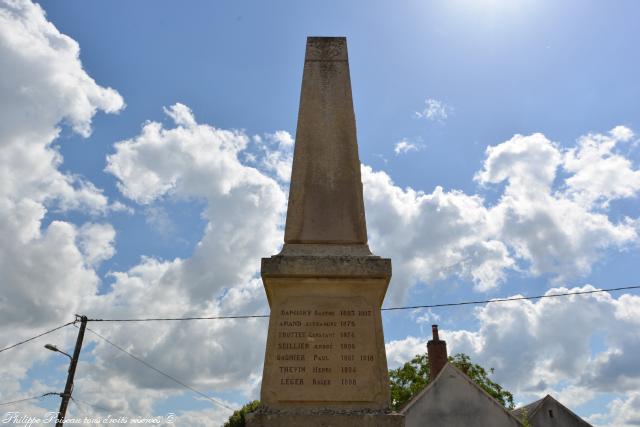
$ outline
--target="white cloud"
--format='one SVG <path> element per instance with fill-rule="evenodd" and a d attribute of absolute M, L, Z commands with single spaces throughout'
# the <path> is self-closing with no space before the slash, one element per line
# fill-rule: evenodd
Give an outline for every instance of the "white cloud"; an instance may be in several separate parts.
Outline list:
<path fill-rule="evenodd" d="M 175 226 L 169 214 L 165 208 L 161 206 L 150 205 L 145 208 L 145 222 L 155 229 L 162 238 L 168 238 L 169 236 L 173 236 L 175 230 Z"/>
<path fill-rule="evenodd" d="M 534 194 L 544 194 L 549 192 L 561 160 L 561 154 L 557 146 L 540 133 L 536 133 L 528 136 L 516 135 L 509 140 L 495 146 L 489 146 L 486 150 L 486 155 L 483 170 L 476 174 L 475 179 L 482 184 L 493 184 L 508 181 L 510 192 L 516 195 L 530 192 Z"/>
<path fill-rule="evenodd" d="M 423 118 L 432 121 L 436 121 L 443 122 L 447 119 L 449 115 L 453 110 L 453 108 L 438 100 L 433 98 L 429 98 L 425 100 L 425 108 L 421 111 L 416 111 L 414 114 L 416 118 Z"/>
<path fill-rule="evenodd" d="M 89 136 L 91 129 L 91 119 L 97 110 L 116 112 L 123 107 L 123 100 L 115 90 L 99 86 L 85 72 L 79 59 L 79 47 L 75 41 L 59 32 L 45 17 L 39 6 L 27 1 L 9 1 L 0 6 L 0 67 L 3 71 L 3 83 L 0 88 L 2 101 L 0 105 L 0 168 L 3 185 L 0 191 L 0 197 L 9 198 L 14 203 L 27 197 L 39 203 L 56 201 L 62 209 L 74 209 L 80 206 L 103 211 L 107 206 L 107 200 L 94 186 L 78 177 L 61 173 L 58 169 L 63 159 L 51 144 L 59 133 L 58 123 L 63 122 L 69 123 L 74 131 L 84 136 Z"/>
<path fill-rule="evenodd" d="M 383 172 L 374 172 L 369 166 L 363 166 L 362 175 L 367 216 L 371 245 L 375 253 L 394 259 L 394 275 L 392 291 L 400 295 L 417 281 L 433 282 L 451 276 L 456 276 L 473 281 L 478 289 L 485 289 L 496 286 L 504 279 L 504 269 L 512 266 L 513 262 L 505 245 L 491 236 L 494 232 L 490 222 L 489 211 L 479 196 L 470 196 L 458 191 L 446 192 L 439 186 L 430 195 L 408 188 L 404 190 L 394 185 L 389 176 Z"/>
<path fill-rule="evenodd" d="M 449 277 L 456 277 L 473 282 L 477 291 L 497 287 L 505 278 L 508 271 L 523 272 L 532 276 L 549 275 L 556 281 L 587 275 L 606 249 L 623 249 L 637 243 L 637 219 L 623 218 L 615 222 L 607 216 L 604 205 L 594 205 L 577 196 L 576 176 L 584 173 L 592 174 L 591 169 L 602 162 L 602 156 L 584 156 L 588 145 L 585 141 L 621 141 L 610 136 L 594 134 L 581 138 L 576 149 L 564 150 L 540 133 L 527 136 L 517 135 L 505 142 L 487 148 L 484 166 L 474 177 L 483 187 L 505 183 L 503 192 L 496 203 L 489 205 L 482 197 L 436 187 L 431 194 L 396 186 L 387 174 L 363 165 L 362 176 L 371 246 L 377 254 L 394 259 L 394 276 L 392 290 L 397 298 L 418 281 L 433 283 Z M 620 155 L 617 163 L 626 165 L 616 169 L 621 176 L 612 181 L 627 180 L 626 190 L 596 185 L 589 189 L 588 201 L 636 196 L 638 191 L 630 177 L 640 172 L 632 169 L 629 161 Z M 618 127 L 609 134 L 623 134 L 628 141 L 632 132 Z M 563 181 L 558 171 L 564 167 L 567 173 Z M 579 163 L 567 163 L 569 158 L 582 159 Z"/>
<path fill-rule="evenodd" d="M 294 145 L 294 140 L 293 138 L 288 132 L 280 130 L 281 131 L 277 131 L 272 134 L 268 134 L 274 141 L 278 142 L 279 145 L 284 148 L 289 147 L 293 147 Z"/>
<path fill-rule="evenodd" d="M 185 105 L 180 103 L 177 103 L 168 108 L 163 106 L 163 110 L 169 117 L 173 119 L 174 123 L 179 126 L 183 126 L 187 128 L 192 128 L 197 125 L 191 109 Z"/>
<path fill-rule="evenodd" d="M 421 331 L 423 325 L 431 325 L 438 322 L 440 320 L 440 316 L 431 309 L 416 309 L 412 314 L 412 318 L 416 320 L 414 321 L 421 326 Z"/>
<path fill-rule="evenodd" d="M 286 202 L 285 195 L 278 183 L 254 168 L 243 165 L 238 158 L 250 140 L 243 132 L 218 129 L 211 126 L 198 124 L 188 108 L 178 103 L 166 110 L 172 118 L 177 118 L 176 127 L 167 129 L 157 122 L 147 122 L 138 136 L 115 144 L 116 152 L 108 157 L 107 171 L 118 177 L 118 186 L 127 197 L 141 204 L 148 204 L 157 199 L 168 196 L 182 199 L 197 198 L 208 202 L 202 216 L 208 221 L 204 235 L 192 257 L 179 263 L 171 273 L 175 280 L 188 282 L 186 289 L 196 301 L 207 301 L 223 288 L 246 282 L 258 271 L 260 257 L 274 254 L 282 240 L 280 227 Z"/>
<path fill-rule="evenodd" d="M 559 147 L 540 134 L 528 136 L 516 135 L 509 141 L 487 149 L 487 157 L 483 170 L 476 175 L 476 179 L 482 184 L 506 182 L 505 190 L 498 204 L 492 208 L 492 218 L 500 227 L 499 239 L 512 248 L 519 259 L 530 263 L 529 272 L 534 275 L 553 274 L 558 280 L 587 274 L 605 248 L 623 247 L 636 241 L 637 231 L 633 220 L 627 219 L 614 223 L 602 212 L 593 210 L 592 206 L 576 200 L 572 191 L 564 191 L 554 188 L 554 182 L 557 178 L 559 168 L 567 165 L 563 161 L 563 154 Z M 570 174 L 565 180 L 565 184 L 570 186 L 572 181 L 587 164 L 580 168 L 569 169 Z"/>
<path fill-rule="evenodd" d="M 635 136 L 632 130 L 627 127 L 620 125 L 618 125 L 611 130 L 610 133 L 611 136 L 618 141 L 628 142 Z"/>
<path fill-rule="evenodd" d="M 99 110 L 113 114 L 124 107 L 123 100 L 115 90 L 98 85 L 85 71 L 79 58 L 79 46 L 74 40 L 61 33 L 47 20 L 41 7 L 28 1 L 15 0 L 0 2 L 0 68 L 3 72 L 0 87 L 0 231 L 3 243 L 0 247 L 0 269 L 2 277 L 2 292 L 0 296 L 0 342 L 12 343 L 68 321 L 74 313 L 96 294 L 100 280 L 94 269 L 103 261 L 113 255 L 114 229 L 107 223 L 74 224 L 59 220 L 49 222 L 46 216 L 49 210 L 61 211 L 78 210 L 82 214 L 94 215 L 122 209 L 122 204 L 111 204 L 103 192 L 82 177 L 59 171 L 64 158 L 53 144 L 59 134 L 61 124 L 69 125 L 71 130 L 85 137 L 90 135 L 92 118 Z M 3 354 L 3 368 L 0 372 L 1 396 L 4 401 L 21 392 L 20 382 L 24 380 L 30 367 L 52 356 L 52 352 L 36 351 L 26 344 Z M 73 340 L 74 328 L 66 328 L 47 336 L 58 345 L 64 346 Z M 35 380 L 31 386 L 32 395 L 53 390 Z M 30 410 L 37 408 L 30 402 L 20 407 Z"/>
<path fill-rule="evenodd" d="M 96 299 L 90 310 L 104 317 L 207 315 L 235 313 L 263 313 L 266 308 L 261 282 L 253 277 L 259 266 L 246 262 L 275 253 L 281 238 L 282 215 L 284 211 L 283 176 L 265 160 L 272 150 L 291 150 L 270 135 L 253 139 L 267 147 L 257 160 L 263 172 L 240 163 L 250 139 L 242 132 L 222 130 L 198 123 L 186 106 L 167 109 L 177 126 L 168 129 L 155 122 L 147 122 L 138 136 L 117 144 L 116 153 L 109 158 L 108 170 L 118 176 L 123 193 L 138 203 L 149 204 L 161 198 L 200 198 L 207 202 L 203 217 L 210 223 L 192 258 L 165 261 L 148 258 L 128 271 L 114 273 L 115 282 L 111 292 Z M 495 206 L 488 206 L 481 197 L 437 188 L 430 194 L 395 186 L 388 175 L 363 165 L 362 174 L 371 242 L 376 253 L 394 258 L 394 292 L 400 294 L 418 280 L 428 282 L 454 276 L 473 281 L 479 291 L 499 285 L 508 269 L 521 268 L 519 260 L 532 259 L 530 274 L 540 274 L 543 265 L 534 243 L 553 241 L 557 229 L 544 222 L 532 225 L 536 239 L 512 226 L 519 221 L 510 209 L 527 219 L 541 200 L 550 211 L 572 208 L 583 228 L 570 229 L 572 238 L 589 231 L 589 220 L 603 237 L 593 248 L 583 241 L 582 251 L 596 258 L 599 248 L 633 241 L 633 232 L 626 236 L 627 224 L 613 224 L 602 214 L 596 214 L 553 188 L 558 166 L 541 171 L 528 168 L 529 159 L 561 163 L 562 156 L 557 147 L 539 134 L 531 137 L 517 137 L 490 151 L 478 180 L 487 185 L 507 180 L 503 196 Z M 477 313 L 481 326 L 478 331 L 445 331 L 452 351 L 466 351 L 486 366 L 494 366 L 508 376 L 510 385 L 531 395 L 558 385 L 554 375 L 564 380 L 577 377 L 584 366 L 592 367 L 593 377 L 581 376 L 579 382 L 552 390 L 575 404 L 590 399 L 587 387 L 604 377 L 619 355 L 635 354 L 622 337 L 609 337 L 613 349 L 590 359 L 587 337 L 610 312 L 622 322 L 634 322 L 634 300 L 603 304 L 594 295 L 591 306 L 578 310 L 585 318 L 573 316 L 568 304 L 560 314 L 551 300 L 522 306 L 492 305 Z M 202 390 L 219 390 L 240 387 L 247 397 L 255 395 L 258 385 L 267 322 L 198 322 L 187 327 L 142 325 L 133 334 L 129 326 L 111 326 L 100 331 L 168 373 Z M 151 372 L 143 372 L 136 362 L 99 342 L 94 352 L 98 365 L 78 381 L 88 387 L 130 388 L 146 398 L 129 402 L 116 395 L 100 403 L 143 414 L 159 396 L 153 390 L 162 389 L 178 393 L 180 388 Z M 386 344 L 391 368 L 424 350 L 425 340 L 417 336 Z M 563 336 L 559 330 L 552 336 L 538 329 L 543 320 L 555 323 L 576 321 L 575 335 Z M 556 272 L 573 266 L 572 261 L 554 253 L 549 259 L 558 259 Z M 512 352 L 486 352 L 494 346 L 517 349 Z M 618 229 L 623 231 L 621 240 L 610 239 Z M 201 413 L 184 414 L 197 423 Z M 281 184 L 266 176 L 271 171 Z M 188 348 L 189 352 L 175 352 L 176 348 Z M 541 351 L 530 351 L 539 342 Z M 231 352 L 236 356 L 231 361 L 225 356 Z M 523 360 L 521 365 L 514 363 L 517 356 Z M 564 346 L 551 345 L 561 339 Z M 253 232 L 259 226 L 264 227 L 260 233 Z"/>
<path fill-rule="evenodd" d="M 264 172 L 245 165 L 240 161 L 251 139 L 243 132 L 218 129 L 198 122 L 188 107 L 177 104 L 164 110 L 175 121 L 175 127 L 166 128 L 158 122 L 146 122 L 139 135 L 115 144 L 115 153 L 108 157 L 107 171 L 115 175 L 122 193 L 134 201 L 147 206 L 159 199 L 199 199 L 207 202 L 202 215 L 207 222 L 204 233 L 190 258 L 167 261 L 149 258 L 127 271 L 111 273 L 115 281 L 110 292 L 95 299 L 90 311 L 100 317 L 181 316 L 207 316 L 227 314 L 265 313 L 268 309 L 261 281 L 255 277 L 261 257 L 276 253 L 282 239 L 282 226 L 286 198 L 280 184 Z M 128 325 L 103 327 L 99 331 L 165 372 L 201 390 L 239 390 L 247 395 L 256 391 L 256 381 L 248 381 L 260 377 L 267 323 L 264 319 L 163 324 L 161 328 L 152 323 L 137 325 L 134 334 Z M 181 388 L 152 371 L 146 371 L 125 355 L 114 355 L 110 347 L 99 341 L 94 353 L 99 369 L 92 369 L 83 380 L 89 384 L 102 384 L 114 378 L 140 389 L 170 389 L 176 392 Z M 286 132 L 261 136 L 259 143 L 272 144 L 260 154 L 263 160 L 273 149 L 291 150 L 291 138 Z M 195 412 L 189 415 L 190 419 L 201 415 Z M 139 413 L 143 408 L 132 408 Z M 131 405 L 128 401 L 118 405 Z"/>
<path fill-rule="evenodd" d="M 411 360 L 416 354 L 422 354 L 426 352 L 426 341 L 420 337 L 409 336 L 403 339 L 391 341 L 385 344 L 387 361 L 389 369 L 394 369 Z"/>
<path fill-rule="evenodd" d="M 254 141 L 260 144 L 261 154 L 261 165 L 267 173 L 275 173 L 275 177 L 284 184 L 288 183 L 291 177 L 291 170 L 292 166 L 294 141 L 291 135 L 285 131 L 277 131 L 271 134 L 265 134 L 263 138 L 258 136 L 254 137 Z"/>
<path fill-rule="evenodd" d="M 574 199 L 583 205 L 590 206 L 594 204 L 600 204 L 605 207 L 614 199 L 633 197 L 640 189 L 640 170 L 634 170 L 631 161 L 615 151 L 620 142 L 626 142 L 633 138 L 633 133 L 629 128 L 618 126 L 605 135 L 599 134 L 589 134 L 579 139 L 577 147 L 569 150 L 565 153 L 563 167 L 574 175 L 566 180 L 567 188 L 566 192 Z"/>
<path fill-rule="evenodd" d="M 0 298 L 0 309 L 3 324 L 13 330 L 10 342 L 32 329 L 69 319 L 82 298 L 93 295 L 99 282 L 94 270 L 95 265 L 112 255 L 113 230 L 108 225 L 79 227 L 64 221 L 54 221 L 44 227 L 43 221 L 49 209 L 65 210 L 77 209 L 91 213 L 99 213 L 114 208 L 100 190 L 80 177 L 60 172 L 62 157 L 52 144 L 60 132 L 59 123 L 68 123 L 74 131 L 84 136 L 90 136 L 92 116 L 98 111 L 116 112 L 123 107 L 123 100 L 116 91 L 99 86 L 84 70 L 79 59 L 79 47 L 75 41 L 59 32 L 46 18 L 40 6 L 27 1 L 7 1 L 0 4 L 0 68 L 3 72 L 0 88 L 0 193 L 0 234 L 5 242 L 0 249 L 0 268 L 3 278 L 3 294 Z"/>
<path fill-rule="evenodd" d="M 619 398 L 615 399 L 607 405 L 608 413 L 596 414 L 586 419 L 589 422 L 598 427 L 637 427 L 640 423 L 640 392 L 635 391 L 629 393 L 623 398 Z"/>
<path fill-rule="evenodd" d="M 86 223 L 78 230 L 77 243 L 89 266 L 98 266 L 101 262 L 111 258 L 115 253 L 114 243 L 116 234 L 114 228 L 109 224 L 104 224 Z"/>
<path fill-rule="evenodd" d="M 403 154 L 407 153 L 411 151 L 418 151 L 424 148 L 423 144 L 412 142 L 405 138 L 403 138 L 395 144 L 394 148 L 394 152 L 396 155 Z"/>
<path fill-rule="evenodd" d="M 0 332 L 2 342 L 13 342 L 64 320 L 79 307 L 97 317 L 171 316 L 264 313 L 267 307 L 263 289 L 257 276 L 259 257 L 273 255 L 281 244 L 286 185 L 289 179 L 293 138 L 283 130 L 258 138 L 264 148 L 255 153 L 246 152 L 251 140 L 244 132 L 199 124 L 188 107 L 178 103 L 164 110 L 175 125 L 147 122 L 138 135 L 117 143 L 106 169 L 115 176 L 124 195 L 153 214 L 154 201 L 198 198 L 207 204 L 202 214 L 208 225 L 189 259 L 163 260 L 147 257 L 131 269 L 112 273 L 113 285 L 106 294 L 97 295 L 100 280 L 94 269 L 115 253 L 115 231 L 110 224 L 92 221 L 82 226 L 56 220 L 44 226 L 48 209 L 77 209 L 94 214 L 117 208 L 90 181 L 59 171 L 63 158 L 52 144 L 64 122 L 80 135 L 90 136 L 92 116 L 98 111 L 117 112 L 125 106 L 116 91 L 97 85 L 81 67 L 78 44 L 48 23 L 41 8 L 29 2 L 10 1 L 0 6 L 0 68 L 4 71 L 0 97 L 0 231 L 7 244 L 0 249 L 0 265 L 4 286 L 0 306 L 5 332 Z M 480 196 L 436 188 L 429 193 L 397 187 L 388 175 L 363 165 L 363 178 L 372 246 L 378 254 L 394 258 L 394 292 L 399 295 L 417 281 L 431 282 L 453 276 L 472 281 L 479 291 L 498 286 L 511 269 L 525 269 L 531 274 L 584 274 L 606 248 L 621 248 L 637 240 L 634 220 L 613 222 L 605 215 L 608 201 L 637 195 L 636 170 L 617 148 L 634 137 L 629 128 L 617 127 L 607 135 L 588 135 L 573 151 L 563 150 L 540 135 L 518 136 L 489 150 L 478 181 L 486 185 L 507 182 L 498 204 L 490 205 Z M 453 348 L 465 349 L 508 373 L 518 387 L 529 389 L 554 383 L 550 375 L 578 379 L 576 385 L 561 390 L 577 402 L 587 386 L 605 390 L 638 388 L 638 377 L 631 361 L 640 348 L 633 334 L 638 325 L 637 300 L 629 295 L 618 299 L 591 297 L 577 312 L 539 302 L 519 311 L 489 307 L 479 313 L 480 330 L 450 332 Z M 250 321 L 197 321 L 187 324 L 100 324 L 96 330 L 168 373 L 204 391 L 239 390 L 246 396 L 254 396 L 259 384 L 267 321 L 258 319 Z M 150 414 L 159 400 L 184 390 L 89 334 L 86 342 L 95 340 L 90 369 L 79 369 L 76 388 L 96 404 L 131 414 Z M 3 397 L 20 392 L 20 383 L 33 363 L 53 356 L 23 347 L 13 350 L 0 375 Z M 592 330 L 602 330 L 605 313 L 612 316 L 607 350 L 590 358 L 586 339 Z M 398 363 L 425 346 L 422 337 L 388 343 L 391 364 Z M 421 118 L 444 121 L 452 109 L 436 100 L 429 100 Z M 540 332 L 539 325 L 543 320 L 575 325 L 568 337 L 561 331 Z M 193 425 L 209 416 L 225 418 L 218 410 L 182 413 Z M 68 328 L 50 336 L 59 346 L 71 345 L 76 330 Z M 513 372 L 516 355 L 544 385 Z M 493 359 L 485 356 L 490 345 L 516 348 L 513 355 L 498 352 Z M 582 183 L 606 170 L 611 180 L 589 187 Z M 541 353 L 527 354 L 524 339 L 539 344 Z M 239 159 L 254 154 L 256 168 L 249 167 Z M 570 176 L 559 185 L 558 168 L 564 168 Z M 49 391 L 48 386 L 35 382 L 31 390 Z M 620 409 L 632 403 L 620 400 Z M 589 367 L 589 376 L 578 371 Z"/>
<path fill-rule="evenodd" d="M 629 295 L 616 297 L 607 293 L 538 300 L 488 304 L 474 311 L 479 326 L 474 330 L 440 330 L 440 338 L 446 340 L 450 355 L 460 352 L 470 355 L 473 361 L 487 368 L 495 368 L 493 379 L 518 395 L 519 399 L 528 402 L 551 393 L 571 409 L 608 393 L 634 393 L 640 386 L 640 372 L 637 368 L 636 357 L 640 348 L 640 338 L 636 332 L 640 319 L 633 311 L 640 301 L 640 297 Z M 411 337 L 387 343 L 388 364 L 395 366 L 407 361 L 416 354 L 425 352 L 426 342 L 431 336 Z M 612 405 L 617 409 L 611 412 L 627 423 L 631 418 L 622 415 L 621 409 L 634 404 L 631 400 L 620 399 Z M 592 286 L 587 285 L 577 288 L 551 288 L 546 294 L 594 290 Z M 620 420 L 607 425 L 627 425 Z M 594 340 L 603 340 L 601 345 L 594 346 Z"/>

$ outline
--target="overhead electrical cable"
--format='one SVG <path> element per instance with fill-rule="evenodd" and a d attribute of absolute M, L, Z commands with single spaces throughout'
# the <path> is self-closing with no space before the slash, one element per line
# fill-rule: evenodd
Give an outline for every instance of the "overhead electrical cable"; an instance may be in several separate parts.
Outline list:
<path fill-rule="evenodd" d="M 382 308 L 381 311 L 407 310 L 425 308 L 434 308 L 469 305 L 476 305 L 492 303 L 496 303 L 527 300 L 532 300 L 580 295 L 584 295 L 618 291 L 636 289 L 640 289 L 640 285 L 636 286 L 631 286 L 615 288 L 601 289 L 597 289 L 586 291 L 566 292 L 554 294 L 548 294 L 532 296 L 521 296 L 501 298 L 497 298 L 489 300 L 469 301 L 450 303 L 446 303 L 426 305 L 407 306 Z"/>
<path fill-rule="evenodd" d="M 72 400 L 77 401 L 83 404 L 98 410 L 109 413 L 111 410 L 102 406 L 92 403 L 86 401 L 78 398 L 76 397 L 72 397 Z"/>
<path fill-rule="evenodd" d="M 23 402 L 31 400 L 34 400 L 42 398 L 47 396 L 54 395 L 59 396 L 59 393 L 51 392 L 47 393 L 45 393 L 41 395 L 33 396 L 25 398 L 12 401 L 4 402 L 0 403 L 0 406 L 4 406 Z"/>
<path fill-rule="evenodd" d="M 519 296 L 481 300 L 467 301 L 448 303 L 429 304 L 408 306 L 403 306 L 382 308 L 381 311 L 392 311 L 450 307 L 459 306 L 509 302 L 514 301 L 533 300 L 571 296 L 584 295 L 640 289 L 640 285 L 632 286 L 582 291 L 568 292 L 530 296 Z M 270 318 L 269 314 L 262 314 L 260 315 L 241 315 L 219 316 L 187 317 L 167 317 L 145 318 L 114 318 L 110 319 L 92 318 L 87 319 L 90 322 L 137 322 L 160 321 L 176 321 L 199 320 L 249 319 L 254 318 Z"/>
<path fill-rule="evenodd" d="M 86 329 L 98 337 L 112 346 L 123 352 L 132 358 L 158 373 L 187 389 L 214 403 L 231 411 L 235 411 L 234 409 L 222 402 L 217 399 L 213 398 L 194 388 L 177 379 L 169 374 L 166 373 L 157 368 L 140 358 L 118 345 L 114 343 L 97 332 L 87 327 Z"/>
<path fill-rule="evenodd" d="M 47 331 L 35 336 L 22 341 L 4 348 L 0 349 L 0 353 L 18 346 L 29 342 L 43 336 L 58 330 L 70 325 L 74 323 L 74 320 L 63 325 L 57 327 L 53 329 Z"/>

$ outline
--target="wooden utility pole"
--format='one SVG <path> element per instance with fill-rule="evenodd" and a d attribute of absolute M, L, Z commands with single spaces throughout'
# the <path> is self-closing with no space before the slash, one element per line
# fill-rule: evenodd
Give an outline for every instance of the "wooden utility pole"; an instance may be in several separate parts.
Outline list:
<path fill-rule="evenodd" d="M 72 394 L 75 371 L 81 350 L 84 335 L 87 321 L 87 316 L 77 316 L 80 317 L 80 325 L 75 347 L 73 355 L 71 359 L 66 383 L 64 391 L 61 395 L 62 398 L 57 420 L 56 427 L 61 427 L 64 425 L 64 421 L 68 404 Z"/>

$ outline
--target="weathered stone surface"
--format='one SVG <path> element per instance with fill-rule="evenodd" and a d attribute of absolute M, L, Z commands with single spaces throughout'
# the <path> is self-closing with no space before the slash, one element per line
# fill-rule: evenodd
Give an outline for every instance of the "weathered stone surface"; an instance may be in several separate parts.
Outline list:
<path fill-rule="evenodd" d="M 388 377 L 380 308 L 389 281 L 384 278 L 318 278 L 262 277 L 271 309 L 261 393 L 261 402 L 270 408 L 281 409 L 301 408 L 362 409 L 386 410 L 389 405 Z"/>
<path fill-rule="evenodd" d="M 346 41 L 345 37 L 309 37 L 307 41 L 291 182 L 285 232 L 285 243 L 366 244 L 367 238 L 361 179 Z"/>
<path fill-rule="evenodd" d="M 288 243 L 283 246 L 282 252 L 278 255 L 289 256 L 304 256 L 308 255 L 317 256 L 355 256 L 359 257 L 366 256 L 372 256 L 370 251 L 368 245 L 364 244 L 343 245 L 341 244 L 316 244 L 304 243 L 302 244 Z"/>
<path fill-rule="evenodd" d="M 281 412 L 252 413 L 247 416 L 247 424 L 252 427 L 280 427 L 284 426 L 325 427 L 351 427 L 355 426 L 364 427 L 400 427 L 404 426 L 404 421 L 402 416 L 398 414 L 375 412 L 368 413 L 350 412 L 333 412 L 329 411 L 315 412 L 314 411 L 293 413 Z"/>
<path fill-rule="evenodd" d="M 367 244 L 366 229 L 346 45 L 345 38 L 311 38 L 307 45 L 284 245 L 280 254 L 262 260 L 261 273 L 271 311 L 261 390 L 262 409 L 248 419 L 248 426 L 324 426 L 402 426 L 403 416 L 390 413 L 388 374 L 380 309 L 391 277 L 391 260 L 372 255 Z"/>
<path fill-rule="evenodd" d="M 294 277 L 356 277 L 385 278 L 389 280 L 391 276 L 391 259 L 370 256 L 366 257 L 340 256 L 286 256 L 278 255 L 268 258 L 262 258 L 261 272 L 263 277 L 275 277 L 279 276 Z"/>

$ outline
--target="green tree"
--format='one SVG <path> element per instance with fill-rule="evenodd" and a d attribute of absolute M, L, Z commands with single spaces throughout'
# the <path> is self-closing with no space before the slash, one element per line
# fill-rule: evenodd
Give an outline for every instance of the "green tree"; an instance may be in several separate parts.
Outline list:
<path fill-rule="evenodd" d="M 414 357 L 411 361 L 396 369 L 389 371 L 392 407 L 397 410 L 401 407 L 430 382 L 429 373 L 429 362 L 427 354 L 421 354 Z M 465 373 L 467 376 L 508 409 L 512 409 L 515 407 L 512 394 L 501 386 L 489 378 L 489 374 L 494 372 L 493 368 L 489 369 L 489 372 L 479 365 L 472 363 L 469 356 L 463 353 L 460 353 L 448 358 L 449 362 Z"/>
<path fill-rule="evenodd" d="M 255 410 L 259 407 L 260 403 L 259 399 L 246 404 L 240 409 L 236 411 L 232 414 L 228 420 L 224 425 L 224 427 L 245 427 L 245 418 L 246 414 Z"/>

